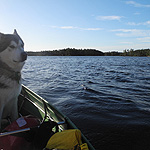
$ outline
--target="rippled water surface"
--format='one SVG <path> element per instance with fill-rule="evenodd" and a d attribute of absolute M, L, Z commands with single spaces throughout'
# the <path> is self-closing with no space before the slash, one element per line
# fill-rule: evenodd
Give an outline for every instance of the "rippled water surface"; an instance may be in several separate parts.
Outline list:
<path fill-rule="evenodd" d="M 38 56 L 34 57 L 29 56 L 23 70 L 23 83 L 32 90 L 41 96 L 55 106 L 71 119 L 90 141 L 97 150 L 104 149 L 104 150 L 111 149 L 130 149 L 139 150 L 143 149 L 145 150 L 150 149 L 150 57 L 106 57 L 101 56 L 89 57 L 72 57 L 70 56 L 66 57 Z"/>

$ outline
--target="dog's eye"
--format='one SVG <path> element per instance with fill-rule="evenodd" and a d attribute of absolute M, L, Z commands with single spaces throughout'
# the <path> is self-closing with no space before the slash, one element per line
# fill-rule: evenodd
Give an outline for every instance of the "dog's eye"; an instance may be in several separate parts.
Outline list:
<path fill-rule="evenodd" d="M 13 45 L 8 46 L 13 49 L 16 47 Z"/>

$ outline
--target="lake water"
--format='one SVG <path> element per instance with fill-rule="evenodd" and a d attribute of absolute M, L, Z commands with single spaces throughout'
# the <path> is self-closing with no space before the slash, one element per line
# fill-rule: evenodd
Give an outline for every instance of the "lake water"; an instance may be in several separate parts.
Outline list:
<path fill-rule="evenodd" d="M 138 150 L 144 149 L 145 150 L 150 149 L 150 57 L 120 57 L 94 56 L 67 56 L 60 57 L 54 56 L 29 56 L 27 61 L 23 69 L 23 84 L 44 98 L 60 110 L 69 117 L 90 141 L 97 150 L 105 150 L 109 149 L 123 150 L 127 149 Z"/>

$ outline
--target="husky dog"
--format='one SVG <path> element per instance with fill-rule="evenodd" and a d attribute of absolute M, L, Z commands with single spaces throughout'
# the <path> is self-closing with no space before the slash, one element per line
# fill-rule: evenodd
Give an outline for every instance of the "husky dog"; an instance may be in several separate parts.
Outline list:
<path fill-rule="evenodd" d="M 0 129 L 1 127 L 2 119 L 5 118 L 10 117 L 11 121 L 13 121 L 17 119 L 18 117 L 18 104 L 17 106 L 18 101 L 18 97 L 21 91 L 21 70 L 27 58 L 27 54 L 28 53 L 24 52 L 24 44 L 22 40 L 19 35 L 18 35 L 16 30 L 15 29 L 13 34 L 6 34 L 0 33 Z"/>

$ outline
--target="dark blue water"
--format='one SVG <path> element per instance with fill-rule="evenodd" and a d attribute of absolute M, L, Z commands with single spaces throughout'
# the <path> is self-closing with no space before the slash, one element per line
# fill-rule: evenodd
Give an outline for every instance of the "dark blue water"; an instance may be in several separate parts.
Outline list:
<path fill-rule="evenodd" d="M 41 96 L 55 106 L 71 119 L 90 141 L 97 150 L 101 149 L 103 150 L 112 149 L 121 150 L 119 149 L 145 150 L 150 149 L 150 57 L 105 57 L 101 56 L 95 57 L 70 57 L 58 57 L 46 56 L 42 57 L 38 56 L 34 57 L 29 56 L 23 71 L 23 83 L 32 90 Z"/>

